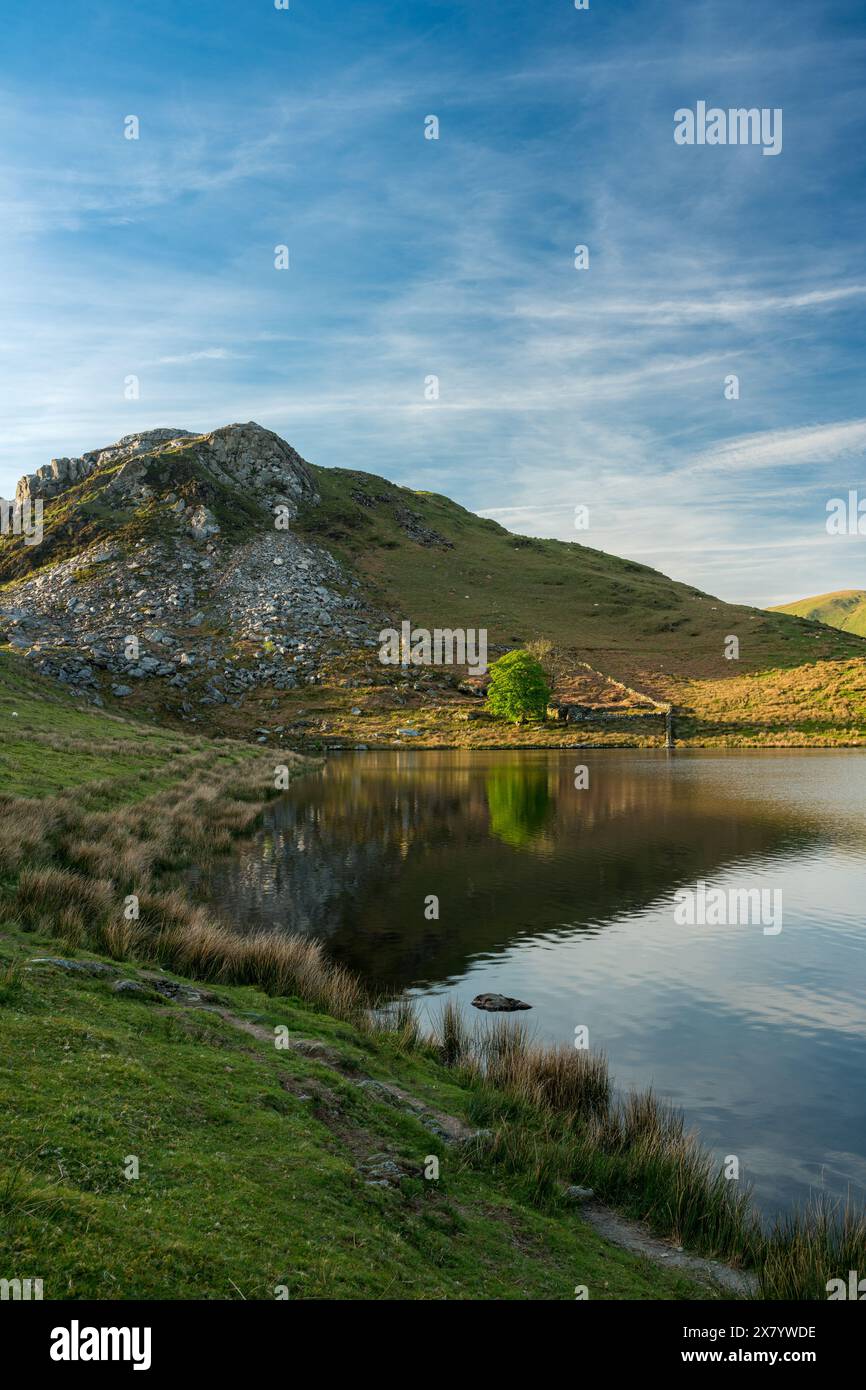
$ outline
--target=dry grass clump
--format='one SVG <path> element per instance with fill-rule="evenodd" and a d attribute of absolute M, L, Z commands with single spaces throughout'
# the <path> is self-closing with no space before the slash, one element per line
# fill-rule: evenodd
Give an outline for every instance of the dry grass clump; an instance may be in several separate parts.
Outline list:
<path fill-rule="evenodd" d="M 480 1054 L 486 1078 L 493 1086 L 520 1101 L 561 1114 L 606 1114 L 610 1103 L 611 1087 L 606 1056 L 563 1045 L 553 1047 L 534 1044 L 525 1022 L 496 1019 L 480 1041 Z"/>
<path fill-rule="evenodd" d="M 850 1298 L 850 1271 L 856 1271 L 855 1283 L 866 1276 L 866 1213 L 849 1202 L 843 1206 L 817 1197 L 809 1206 L 792 1214 L 777 1224 L 764 1241 L 758 1273 L 760 1297 L 773 1300 L 826 1300 L 832 1295 Z M 842 1280 L 844 1293 L 832 1281 Z"/>
<path fill-rule="evenodd" d="M 22 798 L 2 797 L 0 801 L 0 875 L 11 875 L 28 863 L 38 862 L 48 852 L 59 823 L 59 813 L 54 801 L 40 802 Z"/>
<path fill-rule="evenodd" d="M 376 1003 L 375 1012 L 368 1020 L 368 1031 L 389 1035 L 397 1049 L 405 1052 L 410 1051 L 422 1045 L 424 1040 L 420 1021 L 414 1001 L 403 995 L 384 1004 Z"/>
<path fill-rule="evenodd" d="M 171 853 L 166 835 L 158 826 L 153 839 L 137 839 L 127 833 L 125 827 L 117 825 L 111 818 L 106 816 L 104 834 L 100 835 L 97 817 L 87 817 L 88 838 L 71 839 L 63 846 L 63 859 L 72 867 L 88 874 L 113 880 L 118 892 L 132 891 L 134 886 L 150 886 L 160 866 L 168 861 Z"/>
<path fill-rule="evenodd" d="M 350 972 L 325 960 L 319 941 L 297 936 L 286 936 L 264 932 L 241 936 L 217 924 L 199 921 L 190 926 L 167 926 L 154 937 L 147 938 L 146 949 L 152 949 L 154 957 L 177 973 L 203 980 L 234 984 L 252 984 L 272 995 L 295 996 L 343 1020 L 356 1019 L 369 1003 L 359 982 Z"/>
<path fill-rule="evenodd" d="M 76 907 L 86 918 L 99 921 L 110 913 L 116 901 L 114 890 L 110 882 L 93 878 L 60 868 L 51 867 L 23 868 L 18 877 L 15 894 L 15 905 L 25 926 L 37 926 L 47 917 L 59 922 L 63 912 Z"/>
<path fill-rule="evenodd" d="M 474 1040 L 472 1032 L 467 1025 L 461 1009 L 450 999 L 444 1003 L 439 1017 L 433 1042 L 443 1063 L 450 1067 L 462 1067 L 469 1061 L 474 1051 Z"/>
<path fill-rule="evenodd" d="M 268 994 L 297 997 L 341 1019 L 359 1019 L 370 1003 L 358 979 L 345 969 L 326 961 L 319 941 L 264 932 L 244 936 L 209 920 L 205 909 L 189 902 L 180 889 L 162 893 L 144 892 L 137 896 L 138 917 L 126 918 L 123 905 L 111 883 L 59 868 L 25 869 L 18 879 L 15 903 L 23 925 L 49 930 L 73 949 L 86 944 L 117 959 L 134 958 L 158 961 L 176 973 L 207 981 L 255 985 Z"/>

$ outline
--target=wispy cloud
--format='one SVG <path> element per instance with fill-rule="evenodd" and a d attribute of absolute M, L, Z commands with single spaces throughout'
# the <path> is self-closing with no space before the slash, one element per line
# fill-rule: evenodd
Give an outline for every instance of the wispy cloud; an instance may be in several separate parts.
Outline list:
<path fill-rule="evenodd" d="M 169 365 L 187 363 L 199 361 L 218 361 L 235 360 L 244 355 L 222 348 L 211 348 L 192 351 L 181 354 L 160 357 L 156 359 L 158 365 Z"/>
<path fill-rule="evenodd" d="M 176 6 L 155 0 L 139 20 L 134 53 L 124 25 L 95 25 L 87 52 L 73 26 L 58 35 L 101 79 L 73 97 L 43 56 L 41 72 L 30 66 L 45 37 L 41 20 L 26 18 L 8 39 L 6 88 L 0 93 L 0 494 L 38 464 L 156 424 L 208 430 L 232 419 L 260 419 L 317 462 L 362 468 L 450 494 L 515 526 L 635 556 L 725 597 L 761 602 L 795 586 L 817 591 L 851 584 L 854 551 L 825 543 L 824 500 L 856 480 L 866 448 L 862 411 L 864 266 L 861 252 L 863 111 L 850 101 L 864 44 L 800 0 L 697 4 L 676 15 L 662 2 L 618 8 L 590 28 L 576 12 L 503 3 L 495 32 L 469 2 L 456 28 L 375 0 L 362 14 L 292 13 L 291 30 L 270 14 L 217 1 L 210 29 L 196 28 L 196 62 Z M 699 95 L 722 104 L 785 105 L 785 151 L 778 160 L 753 160 L 751 150 L 680 150 L 672 144 L 672 111 Z M 591 532 L 573 532 L 574 505 L 590 504 Z M 140 141 L 123 139 L 123 118 L 132 111 L 141 119 Z M 441 140 L 424 141 L 424 116 L 441 116 Z M 291 271 L 274 270 L 274 246 L 290 245 Z M 590 271 L 574 269 L 574 246 L 590 246 Z M 140 377 L 140 399 L 125 399 L 127 375 Z M 440 378 L 439 401 L 423 396 L 429 375 Z M 739 400 L 725 399 L 725 378 L 739 377 Z M 797 16 L 809 19 L 810 48 L 798 36 Z"/>
<path fill-rule="evenodd" d="M 715 445 L 695 458 L 688 466 L 688 471 L 693 473 L 714 471 L 749 470 L 797 466 L 804 467 L 862 456 L 866 445 L 866 418 L 852 421 L 777 430 L 745 436 Z"/>

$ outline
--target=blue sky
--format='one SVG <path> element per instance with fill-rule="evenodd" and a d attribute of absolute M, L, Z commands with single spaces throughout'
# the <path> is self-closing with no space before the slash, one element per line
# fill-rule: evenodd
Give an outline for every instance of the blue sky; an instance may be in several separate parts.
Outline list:
<path fill-rule="evenodd" d="M 9 495 L 21 472 L 158 424 L 200 430 L 252 418 L 280 433 L 313 462 L 375 471 L 410 486 L 442 491 L 517 530 L 576 540 L 648 563 L 732 600 L 765 603 L 866 583 L 862 539 L 826 535 L 826 501 L 866 483 L 866 257 L 864 207 L 866 14 L 857 0 L 591 0 L 588 12 L 565 0 L 294 0 L 286 13 L 267 0 L 152 0 L 134 7 L 107 0 L 44 0 L 38 7 L 3 3 L 0 111 L 0 493 Z M 673 111 L 697 104 L 783 108 L 783 153 L 770 159 L 755 147 L 676 146 Z M 289 245 L 291 270 L 274 270 L 275 245 Z M 576 505 L 590 506 L 590 530 L 574 532 Z M 590 270 L 574 270 L 575 245 L 590 246 Z M 439 116 L 440 140 L 424 140 L 425 116 Z M 724 399 L 724 378 L 740 376 L 740 400 Z M 124 139 L 124 117 L 139 116 L 140 140 Z M 425 377 L 440 377 L 440 400 L 425 401 Z M 140 378 L 140 400 L 124 399 L 127 376 Z"/>

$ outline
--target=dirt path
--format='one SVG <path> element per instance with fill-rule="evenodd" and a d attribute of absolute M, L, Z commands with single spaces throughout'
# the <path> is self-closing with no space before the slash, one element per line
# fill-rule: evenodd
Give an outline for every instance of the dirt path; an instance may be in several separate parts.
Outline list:
<path fill-rule="evenodd" d="M 288 1040 L 288 1048 L 340 1073 L 343 1079 L 372 1093 L 377 1098 L 413 1114 L 425 1127 L 448 1143 L 464 1143 L 479 1133 L 462 1120 L 429 1106 L 393 1083 L 381 1081 L 347 1069 L 337 1051 L 319 1040 L 302 1038 Z M 275 1035 L 272 1030 L 242 1018 L 223 1008 L 214 1008 L 215 1012 L 226 1022 L 254 1038 L 273 1045 Z"/>
<path fill-rule="evenodd" d="M 648 1233 L 639 1223 L 628 1220 L 600 1202 L 593 1200 L 578 1207 L 579 1215 L 610 1243 L 649 1259 L 657 1265 L 678 1269 L 701 1282 L 711 1284 L 733 1298 L 747 1298 L 757 1294 L 756 1276 L 735 1269 L 719 1261 L 689 1254 Z M 473 1137 L 474 1131 L 462 1120 L 433 1109 L 395 1085 L 364 1076 L 347 1076 L 337 1053 L 325 1044 L 312 1039 L 296 1038 L 289 1042 L 290 1048 L 340 1072 L 345 1078 L 370 1091 L 383 1100 L 413 1113 L 428 1128 L 439 1134 L 446 1142 L 462 1143 Z M 216 1009 L 220 1016 L 234 1027 L 263 1041 L 273 1043 L 273 1032 L 223 1009 Z"/>
<path fill-rule="evenodd" d="M 710 1282 L 722 1288 L 730 1297 L 747 1298 L 755 1296 L 757 1291 L 757 1281 L 754 1275 L 735 1269 L 721 1262 L 689 1254 L 649 1234 L 637 1223 L 628 1220 L 599 1202 L 593 1201 L 580 1206 L 580 1215 L 599 1233 L 612 1243 L 633 1253 L 643 1255 L 659 1265 L 676 1268 L 704 1282 Z"/>

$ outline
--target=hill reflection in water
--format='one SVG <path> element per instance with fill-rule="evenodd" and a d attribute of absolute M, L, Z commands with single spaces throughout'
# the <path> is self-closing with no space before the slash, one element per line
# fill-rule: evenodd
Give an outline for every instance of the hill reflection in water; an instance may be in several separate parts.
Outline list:
<path fill-rule="evenodd" d="M 652 1085 L 682 1106 L 720 1153 L 738 1153 L 764 1204 L 807 1196 L 810 1188 L 866 1190 L 866 1123 L 858 1101 L 866 1060 L 866 937 L 860 923 L 866 858 L 863 753 L 835 751 L 690 754 L 651 752 L 486 753 L 451 751 L 339 754 L 271 807 L 261 833 L 200 885 L 217 911 L 239 931 L 266 929 L 317 935 L 332 954 L 385 992 L 408 988 L 430 1000 L 448 992 L 467 1002 L 479 991 L 497 991 L 527 999 L 538 1035 L 568 1041 L 578 1024 L 589 1026 L 591 1045 L 605 1049 L 620 1084 Z M 773 939 L 758 926 L 680 927 L 673 922 L 673 893 L 701 879 L 714 886 L 782 889 L 785 928 Z M 439 920 L 428 920 L 423 909 L 430 894 L 439 897 Z M 589 768 L 589 787 L 575 788 L 576 765 Z"/>

